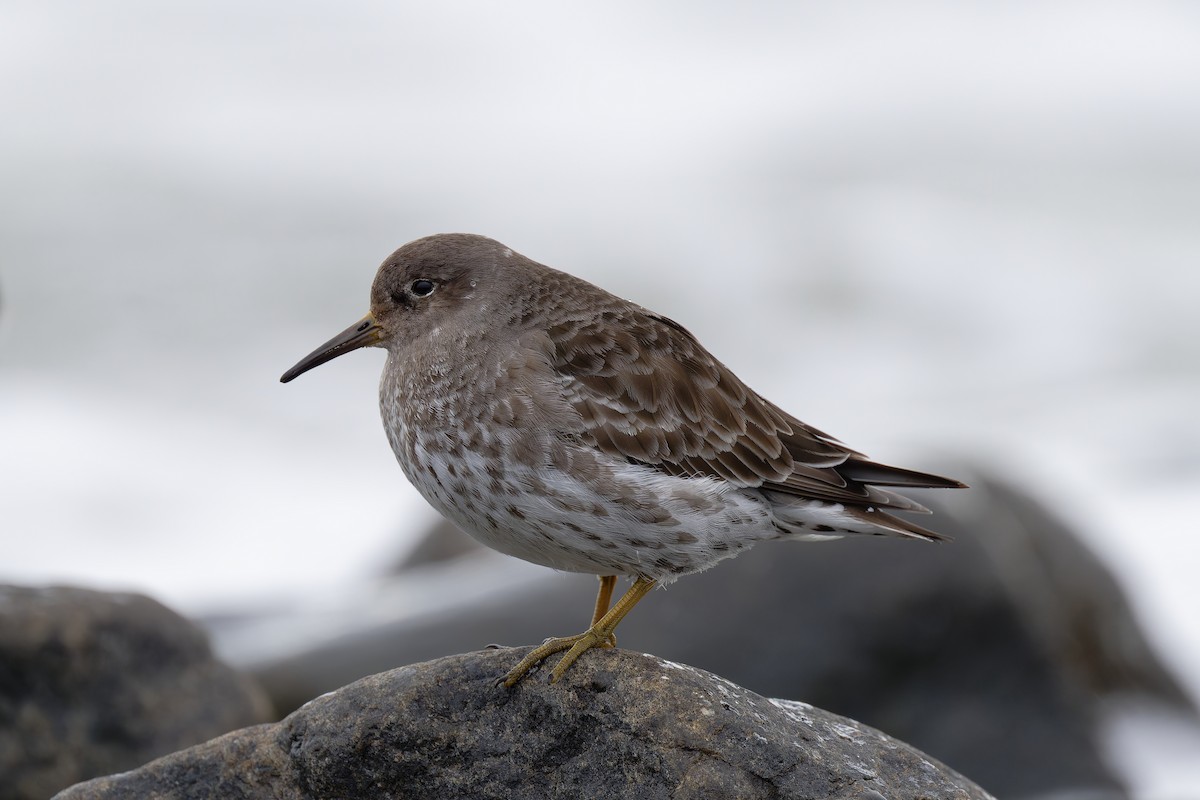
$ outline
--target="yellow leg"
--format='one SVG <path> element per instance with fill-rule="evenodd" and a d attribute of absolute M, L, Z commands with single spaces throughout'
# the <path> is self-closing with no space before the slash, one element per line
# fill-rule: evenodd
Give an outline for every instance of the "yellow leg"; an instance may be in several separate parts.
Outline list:
<path fill-rule="evenodd" d="M 592 625 L 597 624 L 608 610 L 614 588 L 618 577 L 612 574 L 607 576 L 598 576 L 599 580 L 599 589 L 592 621 Z"/>
<path fill-rule="evenodd" d="M 591 624 L 596 625 L 608 610 L 614 588 L 617 580 L 617 576 L 599 576 L 599 590 L 597 595 L 595 608 Z M 609 648 L 616 647 L 617 642 L 615 633 L 597 647 Z"/>
<path fill-rule="evenodd" d="M 557 682 L 582 653 L 593 647 L 604 646 L 626 614 L 656 585 L 654 580 L 639 577 L 613 607 L 609 610 L 585 632 L 574 636 L 550 639 L 532 651 L 504 676 L 502 683 L 507 687 L 512 687 L 535 665 L 554 653 L 567 651 L 551 671 L 550 683 Z M 604 593 L 603 577 L 600 594 Z"/>

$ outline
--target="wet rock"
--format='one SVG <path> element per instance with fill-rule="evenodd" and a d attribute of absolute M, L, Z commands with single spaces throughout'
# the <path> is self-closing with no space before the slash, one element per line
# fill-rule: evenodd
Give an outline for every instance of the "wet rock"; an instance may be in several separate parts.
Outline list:
<path fill-rule="evenodd" d="M 544 671 L 534 673 L 511 691 L 494 683 L 526 650 L 499 649 L 445 658 L 374 675 L 309 703 L 280 723 L 241 730 L 157 761 L 131 773 L 91 781 L 60 794 L 56 800 L 100 800 L 104 798 L 312 798 L 530 798 L 744 799 L 765 798 L 930 798 L 971 800 L 990 796 L 968 780 L 911 747 L 863 725 L 801 703 L 770 700 L 700 670 L 621 650 L 596 651 L 572 667 L 558 685 L 547 684 Z"/>

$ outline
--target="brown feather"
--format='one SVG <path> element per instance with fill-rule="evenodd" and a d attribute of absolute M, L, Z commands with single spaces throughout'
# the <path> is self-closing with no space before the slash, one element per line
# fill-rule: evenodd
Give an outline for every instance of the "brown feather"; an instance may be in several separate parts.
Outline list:
<path fill-rule="evenodd" d="M 553 369 L 562 375 L 566 397 L 584 423 L 580 439 L 609 454 L 634 460 L 673 475 L 720 477 L 739 486 L 840 503 L 862 509 L 868 520 L 883 520 L 884 526 L 911 535 L 929 535 L 922 528 L 866 508 L 877 507 L 914 512 L 926 511 L 921 504 L 878 486 L 940 487 L 961 486 L 957 481 L 871 462 L 828 435 L 796 419 L 751 390 L 679 324 L 612 297 L 608 308 L 591 318 L 571 320 L 549 327 Z"/>

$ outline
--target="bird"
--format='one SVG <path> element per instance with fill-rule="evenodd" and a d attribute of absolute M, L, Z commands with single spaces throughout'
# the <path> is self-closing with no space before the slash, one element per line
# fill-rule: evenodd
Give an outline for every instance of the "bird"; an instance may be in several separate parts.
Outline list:
<path fill-rule="evenodd" d="M 531 651 L 497 682 L 511 688 L 549 656 L 563 653 L 549 673 L 553 683 L 588 649 L 616 646 L 615 627 L 652 589 L 713 566 L 762 542 L 776 540 L 816 541 L 856 535 L 881 535 L 933 541 L 947 538 L 896 514 L 929 511 L 894 489 L 966 487 L 958 480 L 875 462 L 754 392 L 681 324 L 572 275 L 541 264 L 492 239 L 475 234 L 451 233 L 422 237 L 397 249 L 379 267 L 371 288 L 368 314 L 300 360 L 280 378 L 285 383 L 322 364 L 365 346 L 388 352 L 379 387 L 380 412 L 388 441 L 406 477 L 432 506 L 484 546 L 546 567 L 600 577 L 591 626 L 579 635 L 549 638 Z M 610 608 L 618 575 L 633 582 Z"/>

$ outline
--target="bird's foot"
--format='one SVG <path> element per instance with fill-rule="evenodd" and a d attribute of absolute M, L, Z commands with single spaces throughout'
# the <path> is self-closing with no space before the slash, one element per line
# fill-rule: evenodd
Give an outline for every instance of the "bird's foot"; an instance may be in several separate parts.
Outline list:
<path fill-rule="evenodd" d="M 498 682 L 510 689 L 535 665 L 554 653 L 567 651 L 551 671 L 550 683 L 557 682 L 565 672 L 585 651 L 594 647 L 616 647 L 615 629 L 624 617 L 655 585 L 655 580 L 640 576 L 614 606 L 600 616 L 600 609 L 607 604 L 605 585 L 609 590 L 616 578 L 608 577 L 602 581 L 601 595 L 597 603 L 597 618 L 588 630 L 575 636 L 549 639 L 529 653 Z"/>
<path fill-rule="evenodd" d="M 548 639 L 528 654 L 499 681 L 507 688 L 513 687 L 533 667 L 555 653 L 567 651 L 550 672 L 550 683 L 556 683 L 583 652 L 592 648 L 611 648 L 616 646 L 616 638 L 613 632 L 597 625 L 578 635 Z"/>

